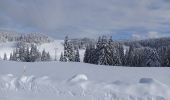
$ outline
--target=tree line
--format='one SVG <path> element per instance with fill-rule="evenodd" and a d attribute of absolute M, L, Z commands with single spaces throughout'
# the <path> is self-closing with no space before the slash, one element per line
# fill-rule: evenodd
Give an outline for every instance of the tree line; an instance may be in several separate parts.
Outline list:
<path fill-rule="evenodd" d="M 41 53 L 37 48 L 37 46 L 32 44 L 31 47 L 25 46 L 21 46 L 18 48 L 17 48 L 11 53 L 10 54 L 9 60 L 11 61 L 15 61 L 28 62 L 44 61 L 51 61 L 51 58 L 49 52 L 46 52 L 44 49 Z M 6 53 L 5 52 L 3 60 L 8 60 L 7 57 Z"/>
<path fill-rule="evenodd" d="M 44 43 L 48 43 L 52 41 L 52 39 L 45 35 L 41 33 L 32 33 L 26 34 L 10 32 L 0 32 L 0 43 L 3 42 L 20 42 L 31 43 L 40 44 Z"/>
<path fill-rule="evenodd" d="M 84 46 L 84 43 L 83 46 L 87 48 L 85 48 L 85 52 L 83 62 L 86 63 L 101 65 L 120 66 L 126 66 L 147 67 L 157 67 L 162 66 L 170 67 L 170 38 L 151 39 L 136 41 L 114 41 L 113 42 L 112 37 L 102 36 L 101 35 L 96 42 L 90 42 Z M 36 45 L 31 45 L 31 47 L 25 46 L 20 44 L 10 55 L 10 60 L 17 61 L 31 62 L 40 61 L 50 61 L 52 60 L 50 54 L 44 50 L 41 52 L 37 49 Z M 66 36 L 64 42 L 63 47 L 64 45 L 64 50 L 61 54 L 59 61 L 64 62 L 80 62 L 79 46 L 73 44 L 75 43 L 72 43 L 68 37 L 69 36 Z M 4 60 L 7 60 L 7 56 L 8 55 L 4 54 Z"/>
<path fill-rule="evenodd" d="M 169 41 L 165 41 L 164 38 L 158 39 L 152 39 L 137 41 L 130 42 L 124 41 L 113 41 L 111 36 L 109 39 L 105 36 L 101 36 L 103 37 L 99 37 L 97 42 L 96 45 L 89 45 L 86 49 L 84 58 L 84 62 L 87 63 L 102 65 L 121 66 L 127 66 L 146 67 L 154 67 L 165 66 L 170 67 L 170 43 Z M 166 40 L 170 40 L 168 39 L 166 38 Z M 159 45 L 162 44 L 163 46 Z"/>

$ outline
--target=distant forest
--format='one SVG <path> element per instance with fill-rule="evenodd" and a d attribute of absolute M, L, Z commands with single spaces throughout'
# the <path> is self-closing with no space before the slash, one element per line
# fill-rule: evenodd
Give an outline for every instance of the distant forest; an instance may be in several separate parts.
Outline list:
<path fill-rule="evenodd" d="M 159 38 L 153 39 L 137 40 L 133 40 L 115 41 L 110 37 L 105 36 L 101 36 L 96 40 L 87 38 L 79 39 L 69 39 L 66 35 L 64 42 L 63 47 L 64 45 L 64 51 L 62 52 L 59 60 L 63 62 L 80 62 L 79 51 L 79 49 L 85 49 L 84 59 L 83 62 L 86 63 L 102 65 L 119 66 L 126 66 L 147 67 L 170 67 L 170 37 Z M 10 56 L 10 60 L 19 61 L 29 62 L 42 61 L 51 61 L 50 53 L 45 51 L 39 52 L 36 46 L 36 44 L 48 43 L 49 42 L 53 41 L 52 39 L 45 35 L 35 33 L 23 35 L 13 34 L 4 33 L 0 33 L 0 42 L 11 41 L 17 41 L 17 47 Z M 4 60 L 7 60 L 6 54 L 4 54 Z M 30 46 L 27 45 L 29 42 Z"/>

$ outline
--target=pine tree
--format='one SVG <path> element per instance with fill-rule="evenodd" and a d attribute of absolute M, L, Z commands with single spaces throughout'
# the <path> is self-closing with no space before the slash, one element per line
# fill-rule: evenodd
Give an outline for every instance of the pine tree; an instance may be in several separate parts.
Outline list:
<path fill-rule="evenodd" d="M 164 49 L 164 55 L 165 53 L 164 58 L 162 58 L 163 62 L 163 66 L 170 67 L 170 46 L 167 46 L 165 51 Z"/>
<path fill-rule="evenodd" d="M 73 63 L 75 58 L 75 54 L 74 50 L 73 45 L 69 43 L 68 48 L 68 59 L 69 61 L 73 61 Z"/>
<path fill-rule="evenodd" d="M 45 48 L 42 52 L 41 57 L 41 61 L 50 61 L 51 59 L 49 52 L 47 53 L 45 50 Z"/>
<path fill-rule="evenodd" d="M 31 45 L 30 56 L 30 57 L 31 62 L 39 61 L 41 58 L 41 54 L 38 50 L 36 45 Z"/>
<path fill-rule="evenodd" d="M 112 38 L 112 36 L 110 36 L 110 38 L 108 42 L 109 42 L 109 45 L 111 45 L 113 41 Z"/>
<path fill-rule="evenodd" d="M 47 55 L 45 51 L 45 48 L 42 52 L 41 57 L 41 61 L 46 61 Z"/>
<path fill-rule="evenodd" d="M 144 67 L 159 67 L 160 65 L 160 59 L 156 50 L 148 47 L 145 47 L 141 48 L 135 48 L 133 53 L 131 66 Z"/>
<path fill-rule="evenodd" d="M 113 65 L 113 66 L 117 65 L 121 65 L 120 54 L 118 51 L 119 49 L 115 47 L 112 43 L 112 40 L 110 39 L 108 40 L 106 36 L 103 36 L 102 39 L 101 39 L 99 44 L 98 45 L 98 49 L 97 47 L 98 56 L 97 54 L 98 58 L 98 64 L 103 65 Z"/>
<path fill-rule="evenodd" d="M 104 47 L 100 52 L 100 54 L 98 64 L 103 65 L 114 65 L 113 56 L 112 50 L 110 46 L 107 44 L 106 43 Z"/>
<path fill-rule="evenodd" d="M 10 54 L 10 60 L 12 61 L 13 60 L 13 56 L 11 52 Z"/>
<path fill-rule="evenodd" d="M 161 46 L 163 47 L 159 47 L 157 50 L 158 54 L 160 58 L 161 67 L 162 66 L 167 66 L 167 60 L 168 54 L 167 56 L 168 52 L 168 48 L 170 48 L 169 46 Z"/>
<path fill-rule="evenodd" d="M 13 52 L 12 59 L 13 57 L 13 61 L 20 61 L 19 54 L 19 49 L 17 47 Z"/>
<path fill-rule="evenodd" d="M 66 59 L 66 61 L 69 61 L 68 56 L 69 58 L 68 49 L 69 45 L 68 36 L 66 36 L 64 42 L 64 56 Z"/>
<path fill-rule="evenodd" d="M 31 58 L 30 54 L 29 47 L 27 47 L 25 53 L 25 61 L 27 62 L 31 62 Z"/>
<path fill-rule="evenodd" d="M 64 57 L 63 53 L 61 53 L 60 58 L 60 60 L 58 61 L 64 62 Z"/>
<path fill-rule="evenodd" d="M 25 47 L 24 46 L 20 46 L 19 49 L 19 57 L 20 61 L 25 61 Z"/>
<path fill-rule="evenodd" d="M 47 60 L 45 61 L 51 61 L 51 57 L 49 51 L 47 54 Z"/>
<path fill-rule="evenodd" d="M 3 60 L 7 60 L 7 56 L 5 52 L 4 54 L 4 56 Z"/>
<path fill-rule="evenodd" d="M 127 61 L 125 65 L 129 66 L 133 66 L 133 62 L 134 58 L 133 60 L 134 56 L 134 46 L 132 44 L 129 48 L 126 60 Z"/>
<path fill-rule="evenodd" d="M 83 62 L 86 63 L 90 63 L 88 62 L 90 49 L 89 46 L 87 46 L 85 51 L 84 56 Z"/>
<path fill-rule="evenodd" d="M 19 50 L 19 48 L 16 48 L 15 57 L 16 57 L 16 61 L 20 61 Z"/>
<path fill-rule="evenodd" d="M 75 62 L 80 62 L 79 50 L 77 48 L 75 56 Z"/>
<path fill-rule="evenodd" d="M 90 44 L 91 45 L 87 46 L 85 51 L 84 58 L 83 62 L 88 63 L 95 64 L 99 63 L 98 62 L 97 50 L 96 50 L 94 45 Z"/>
<path fill-rule="evenodd" d="M 90 56 L 91 54 L 91 56 L 95 56 L 96 58 L 95 62 L 93 63 L 95 64 L 99 64 L 101 62 L 99 60 L 101 56 L 101 54 L 103 51 L 102 50 L 104 47 L 103 48 L 104 44 L 103 46 L 104 42 L 104 38 L 103 40 L 104 36 L 103 35 L 102 39 L 100 36 L 98 39 L 98 41 L 96 45 L 96 49 L 95 50 L 91 48 Z M 94 54 L 93 51 L 97 52 Z"/>

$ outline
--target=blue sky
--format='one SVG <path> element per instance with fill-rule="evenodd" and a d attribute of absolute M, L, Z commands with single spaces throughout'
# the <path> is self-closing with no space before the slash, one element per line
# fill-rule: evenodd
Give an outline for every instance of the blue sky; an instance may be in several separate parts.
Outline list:
<path fill-rule="evenodd" d="M 42 32 L 50 35 L 56 38 L 62 38 L 66 35 L 69 35 L 71 37 L 96 37 L 103 34 L 112 35 L 114 39 L 120 39 L 135 38 L 133 39 L 142 38 L 152 38 L 165 36 L 169 35 L 170 29 L 170 0 L 0 0 L 0 30 L 14 31 L 21 32 Z"/>

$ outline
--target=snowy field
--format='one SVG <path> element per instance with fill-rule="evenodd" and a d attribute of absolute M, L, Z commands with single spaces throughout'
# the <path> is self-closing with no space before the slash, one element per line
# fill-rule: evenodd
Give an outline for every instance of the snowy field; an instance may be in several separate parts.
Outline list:
<path fill-rule="evenodd" d="M 105 66 L 100 66 L 88 64 L 80 63 L 72 63 L 50 62 L 39 62 L 31 63 L 0 61 L 0 100 L 170 100 L 170 78 L 169 80 L 170 73 L 170 69 L 165 67 L 153 68 L 148 68 L 150 67 L 144 68 L 121 67 Z"/>

